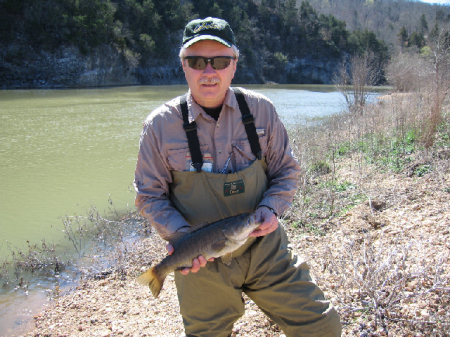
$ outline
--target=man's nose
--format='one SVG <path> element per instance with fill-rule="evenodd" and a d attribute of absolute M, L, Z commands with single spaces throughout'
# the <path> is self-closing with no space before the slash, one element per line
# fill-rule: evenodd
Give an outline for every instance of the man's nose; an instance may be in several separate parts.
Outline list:
<path fill-rule="evenodd" d="M 210 63 L 208 62 L 206 67 L 203 72 L 204 73 L 208 74 L 209 73 L 211 74 L 216 72 L 212 67 Z"/>

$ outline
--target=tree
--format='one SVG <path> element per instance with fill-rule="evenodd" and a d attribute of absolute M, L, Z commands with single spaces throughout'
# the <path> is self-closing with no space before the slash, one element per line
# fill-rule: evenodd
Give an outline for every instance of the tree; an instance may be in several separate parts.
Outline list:
<path fill-rule="evenodd" d="M 402 48 L 406 46 L 407 46 L 408 40 L 408 34 L 406 29 L 403 25 L 400 31 L 397 35 L 401 46 Z"/>
<path fill-rule="evenodd" d="M 425 45 L 425 40 L 423 36 L 420 33 L 414 32 L 410 35 L 408 42 L 408 46 L 416 46 L 420 49 L 421 48 Z"/>
<path fill-rule="evenodd" d="M 428 30 L 428 24 L 425 15 L 426 14 L 422 14 L 421 19 L 420 17 L 420 22 L 419 27 L 421 35 L 425 35 Z"/>
<path fill-rule="evenodd" d="M 352 56 L 349 63 L 343 62 L 335 75 L 335 88 L 344 96 L 349 112 L 363 114 L 365 105 L 369 95 L 368 87 L 375 84 L 379 75 L 379 71 L 378 67 L 374 66 L 373 55 L 366 53 L 363 55 L 356 55 Z"/>
<path fill-rule="evenodd" d="M 319 22 L 318 16 L 316 12 L 312 7 L 308 1 L 302 1 L 300 8 L 299 14 L 300 18 L 300 24 L 308 36 L 308 35 L 313 38 L 317 36 L 320 27 Z"/>

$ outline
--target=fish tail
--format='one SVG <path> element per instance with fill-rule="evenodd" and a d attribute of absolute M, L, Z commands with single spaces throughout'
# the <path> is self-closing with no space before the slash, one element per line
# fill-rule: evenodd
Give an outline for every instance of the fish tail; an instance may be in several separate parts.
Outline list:
<path fill-rule="evenodd" d="M 152 267 L 141 275 L 136 279 L 137 282 L 144 285 L 148 285 L 152 293 L 155 298 L 158 297 L 159 294 L 163 285 L 165 279 L 167 275 L 162 273 L 159 273 L 157 269 L 154 267 Z"/>

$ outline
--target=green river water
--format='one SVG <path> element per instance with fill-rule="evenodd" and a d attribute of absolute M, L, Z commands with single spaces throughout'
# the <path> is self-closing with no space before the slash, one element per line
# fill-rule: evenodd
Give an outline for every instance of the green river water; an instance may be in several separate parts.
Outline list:
<path fill-rule="evenodd" d="M 61 217 L 68 215 L 82 215 L 94 204 L 101 212 L 110 206 L 108 199 L 112 200 L 117 211 L 134 210 L 134 191 L 132 185 L 142 123 L 151 111 L 168 100 L 185 92 L 188 86 L 168 86 L 121 87 L 98 89 L 42 90 L 0 90 L 0 257 L 5 260 L 10 256 L 9 247 L 26 248 L 26 242 L 37 243 L 43 240 L 64 246 L 64 237 Z M 281 85 L 265 86 L 246 85 L 245 87 L 263 93 L 273 101 L 281 118 L 288 129 L 297 123 L 302 123 L 304 117 L 318 117 L 339 112 L 344 108 L 342 96 L 326 86 Z M 0 336 L 12 334 L 38 310 L 45 301 L 45 282 L 39 287 L 32 288 L 27 296 L 16 291 L 0 291 Z"/>

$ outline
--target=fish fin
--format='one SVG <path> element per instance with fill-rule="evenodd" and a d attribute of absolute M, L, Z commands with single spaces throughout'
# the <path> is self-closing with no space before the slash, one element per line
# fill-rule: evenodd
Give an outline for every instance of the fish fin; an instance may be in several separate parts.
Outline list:
<path fill-rule="evenodd" d="M 166 277 L 166 275 L 163 275 L 159 274 L 155 267 L 153 267 L 148 270 L 139 276 L 136 280 L 139 284 L 146 285 L 148 285 L 154 297 L 157 298 L 161 290 L 163 284 Z"/>
<path fill-rule="evenodd" d="M 166 240 L 173 246 L 175 246 L 179 240 L 180 241 L 185 235 L 189 234 L 185 232 L 176 232 L 171 234 L 170 234 L 165 237 L 165 241 Z"/>
<path fill-rule="evenodd" d="M 232 257 L 232 253 L 230 253 L 223 255 L 221 258 L 223 263 L 227 265 L 230 265 L 231 263 Z"/>
<path fill-rule="evenodd" d="M 218 240 L 214 242 L 211 246 L 212 249 L 216 252 L 220 252 L 225 248 L 227 239 L 221 239 L 223 240 Z"/>
<path fill-rule="evenodd" d="M 210 223 L 204 222 L 198 222 L 190 226 L 193 228 L 195 228 L 194 231 L 196 231 L 200 229 L 209 225 L 210 225 Z"/>

